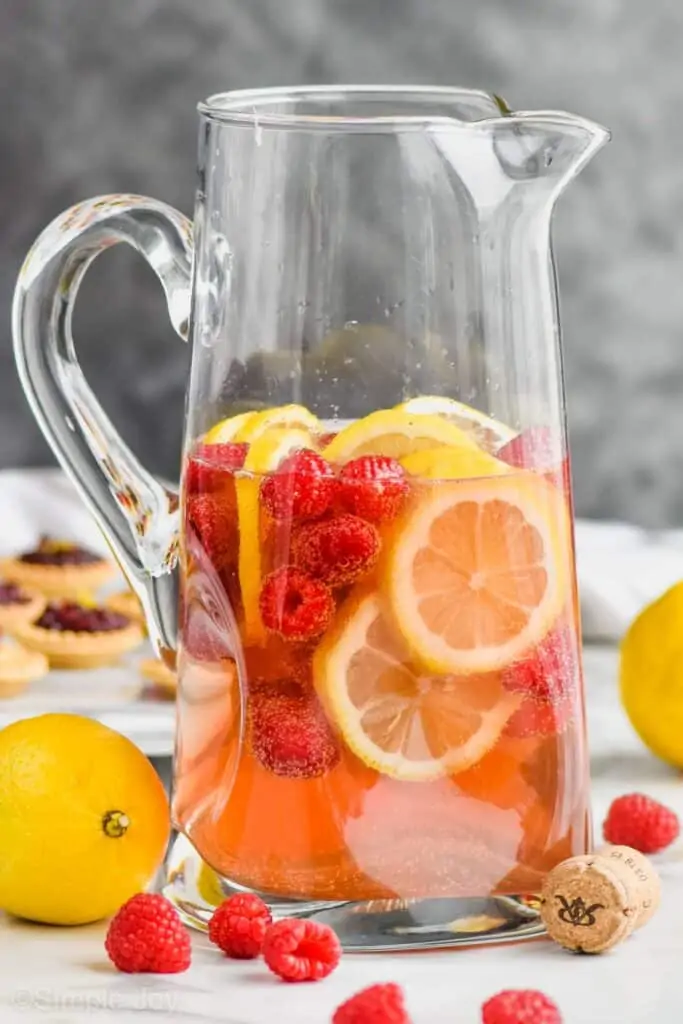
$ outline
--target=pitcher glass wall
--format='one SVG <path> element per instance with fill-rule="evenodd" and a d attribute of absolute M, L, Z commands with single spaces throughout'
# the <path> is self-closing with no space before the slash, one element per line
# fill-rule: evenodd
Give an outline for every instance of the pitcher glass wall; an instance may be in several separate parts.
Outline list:
<path fill-rule="evenodd" d="M 24 388 L 41 428 L 94 514 L 145 607 L 154 643 L 178 673 L 178 728 L 172 816 L 182 838 L 171 861 L 168 892 L 188 916 L 205 921 L 211 905 L 236 887 L 262 893 L 278 913 L 313 915 L 332 924 L 350 948 L 415 947 L 537 934 L 537 897 L 546 871 L 589 845 L 588 788 L 569 478 L 556 298 L 548 229 L 556 196 L 608 137 L 598 125 L 559 112 L 513 113 L 494 96 L 461 89 L 335 88 L 249 91 L 216 96 L 200 105 L 199 174 L 194 227 L 163 204 L 137 196 L 109 196 L 77 206 L 54 222 L 37 241 L 20 274 L 13 313 L 16 356 Z M 146 472 L 115 432 L 80 374 L 70 330 L 72 307 L 83 272 L 100 250 L 124 240 L 144 254 L 164 285 L 173 324 L 192 347 L 180 499 Z"/>

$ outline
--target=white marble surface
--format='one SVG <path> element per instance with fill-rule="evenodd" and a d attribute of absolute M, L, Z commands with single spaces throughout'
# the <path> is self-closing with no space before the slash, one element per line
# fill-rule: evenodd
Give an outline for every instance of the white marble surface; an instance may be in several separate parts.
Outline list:
<path fill-rule="evenodd" d="M 229 962 L 212 950 L 204 937 L 195 936 L 193 965 L 185 975 L 165 977 L 119 975 L 108 963 L 103 948 L 104 926 L 67 930 L 42 928 L 0 918 L 0 1021 L 4 1024 L 70 1023 L 100 1020 L 190 1024 L 201 1021 L 234 1024 L 326 1024 L 340 1001 L 365 985 L 381 980 L 397 980 L 404 985 L 415 1024 L 478 1024 L 481 1004 L 488 996 L 505 987 L 539 987 L 553 997 L 561 1007 L 565 1024 L 677 1024 L 683 1017 L 683 981 L 680 950 L 681 920 L 683 916 L 683 843 L 658 859 L 664 890 L 663 908 L 645 930 L 611 953 L 598 957 L 575 957 L 546 942 L 422 954 L 346 956 L 337 972 L 322 984 L 287 986 L 270 977 L 262 964 Z M 634 736 L 618 706 L 615 683 L 617 655 L 611 650 L 590 649 L 586 656 L 589 715 L 594 771 L 594 816 L 599 824 L 612 797 L 635 788 L 662 799 L 683 815 L 683 786 L 679 776 L 650 757 Z"/>

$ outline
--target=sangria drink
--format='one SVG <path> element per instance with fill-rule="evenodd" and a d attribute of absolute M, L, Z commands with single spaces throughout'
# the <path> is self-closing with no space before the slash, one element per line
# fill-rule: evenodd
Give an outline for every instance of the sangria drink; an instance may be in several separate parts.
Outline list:
<path fill-rule="evenodd" d="M 305 408 L 294 404 L 224 418 L 190 447 L 184 471 L 183 594 L 179 672 L 179 726 L 174 817 L 206 863 L 230 883 L 276 897 L 308 901 L 358 901 L 535 894 L 556 862 L 587 850 L 587 780 L 567 464 L 559 441 L 545 428 L 517 432 L 448 397 L 421 396 L 347 423 L 321 422 Z"/>
<path fill-rule="evenodd" d="M 62 213 L 38 238 L 21 269 L 12 310 L 15 353 L 24 390 L 44 434 L 98 521 L 144 609 L 151 641 L 167 666 L 177 664 L 179 685 L 173 814 L 179 833 L 167 864 L 167 893 L 190 922 L 205 925 L 212 904 L 236 889 L 255 890 L 271 901 L 274 913 L 313 915 L 333 926 L 347 949 L 420 948 L 540 934 L 534 900 L 549 867 L 588 848 L 588 788 L 558 306 L 549 229 L 555 201 L 609 137 L 601 125 L 562 111 L 515 111 L 498 95 L 458 88 L 335 85 L 218 93 L 201 103 L 195 223 L 156 199 L 127 195 L 96 197 Z M 106 417 L 76 362 L 71 315 L 83 274 L 96 254 L 124 241 L 144 256 L 164 288 L 172 325 L 191 344 L 181 494 L 146 471 Z"/>

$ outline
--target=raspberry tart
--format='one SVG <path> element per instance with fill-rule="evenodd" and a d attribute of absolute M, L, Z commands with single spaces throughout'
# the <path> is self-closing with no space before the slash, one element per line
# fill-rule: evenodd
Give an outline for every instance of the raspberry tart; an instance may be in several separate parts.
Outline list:
<path fill-rule="evenodd" d="M 0 698 L 13 697 L 23 692 L 30 683 L 36 681 L 46 675 L 50 669 L 47 658 L 40 652 L 28 650 L 16 644 L 0 639 Z"/>
<path fill-rule="evenodd" d="M 161 659 L 155 658 L 143 659 L 139 667 L 142 678 L 161 694 L 170 698 L 174 698 L 177 690 L 177 676 L 175 672 L 164 663 Z"/>
<path fill-rule="evenodd" d="M 46 605 L 46 598 L 37 591 L 4 581 L 0 581 L 0 628 L 11 634 L 15 626 L 34 621 L 42 612 Z"/>
<path fill-rule="evenodd" d="M 13 632 L 18 641 L 31 650 L 44 654 L 52 667 L 81 669 L 98 667 L 114 663 L 126 652 L 138 646 L 144 637 L 139 625 L 122 615 L 102 606 L 90 606 L 66 599 L 59 601 L 51 601 L 37 620 L 19 627 Z"/>
<path fill-rule="evenodd" d="M 112 610 L 128 618 L 139 625 L 146 631 L 146 622 L 144 612 L 139 600 L 132 590 L 116 592 L 106 599 L 105 605 Z"/>
<path fill-rule="evenodd" d="M 36 549 L 0 562 L 0 572 L 10 581 L 36 590 L 50 597 L 75 597 L 83 593 L 91 593 L 98 590 L 116 576 L 116 568 L 112 563 L 98 554 L 71 542 L 42 537 Z"/>

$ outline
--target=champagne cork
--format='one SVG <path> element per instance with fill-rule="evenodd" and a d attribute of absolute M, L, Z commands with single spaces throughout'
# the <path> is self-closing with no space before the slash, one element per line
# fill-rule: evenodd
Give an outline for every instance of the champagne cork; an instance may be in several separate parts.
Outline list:
<path fill-rule="evenodd" d="M 640 852 L 625 846 L 605 845 L 596 851 L 597 856 L 607 859 L 613 868 L 622 872 L 624 877 L 631 880 L 631 887 L 635 884 L 639 905 L 636 916 L 635 928 L 639 929 L 651 919 L 659 907 L 661 900 L 661 886 L 659 876 L 648 859 Z"/>
<path fill-rule="evenodd" d="M 571 858 L 556 866 L 548 875 L 542 893 L 541 915 L 551 938 L 569 950 L 588 953 L 601 953 L 612 948 L 649 920 L 659 904 L 659 880 L 653 868 L 642 855 L 626 847 L 606 847 L 594 854 Z"/>

